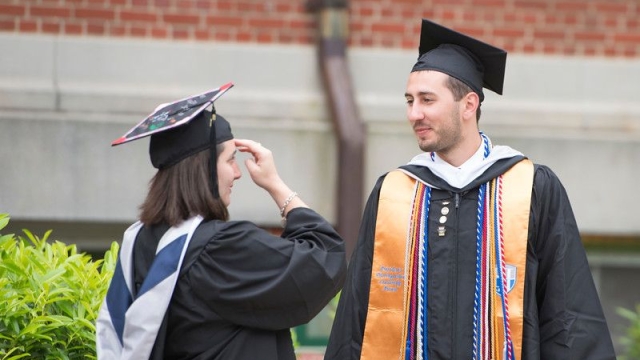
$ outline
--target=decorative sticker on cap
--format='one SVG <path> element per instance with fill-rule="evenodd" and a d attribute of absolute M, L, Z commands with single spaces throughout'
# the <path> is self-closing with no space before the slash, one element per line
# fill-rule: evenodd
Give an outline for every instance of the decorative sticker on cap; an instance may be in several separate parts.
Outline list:
<path fill-rule="evenodd" d="M 138 124 L 121 137 L 112 142 L 112 146 L 122 144 L 131 141 L 179 126 L 188 122 L 200 113 L 233 86 L 233 83 L 228 83 L 218 88 L 214 89 L 166 104 L 162 104 Z"/>

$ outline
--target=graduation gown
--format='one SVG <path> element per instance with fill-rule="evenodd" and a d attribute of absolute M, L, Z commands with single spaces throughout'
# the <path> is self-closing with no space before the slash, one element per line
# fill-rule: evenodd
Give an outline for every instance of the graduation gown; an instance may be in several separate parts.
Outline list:
<path fill-rule="evenodd" d="M 305 208 L 295 208 L 288 213 L 287 223 L 280 238 L 247 221 L 204 221 L 197 227 L 187 250 L 172 298 L 155 343 L 151 359 L 246 360 L 295 360 L 290 328 L 308 322 L 321 311 L 342 287 L 346 273 L 345 249 L 343 241 L 331 225 L 313 210 Z M 158 242 L 168 227 L 160 225 L 141 229 L 136 240 L 134 251 L 134 281 L 137 290 L 148 272 Z"/>
<path fill-rule="evenodd" d="M 550 169 L 541 165 L 535 165 L 528 234 L 524 298 L 524 320 L 522 357 L 517 360 L 615 359 L 613 346 L 567 194 L 560 181 Z M 401 168 L 433 186 L 429 213 L 428 286 L 428 359 L 456 359 L 467 360 L 472 358 L 474 291 L 476 263 L 476 218 L 479 186 L 505 172 L 523 156 L 499 160 L 473 181 L 461 189 L 454 188 L 425 166 L 408 165 Z M 383 175 L 378 180 L 370 195 L 364 212 L 357 244 L 349 264 L 348 276 L 341 296 L 325 356 L 325 360 L 351 360 L 360 358 L 368 305 L 378 201 Z M 448 215 L 445 237 L 437 235 L 438 219 L 445 203 L 455 207 Z M 378 331 L 401 331 L 401 329 L 379 329 Z M 516 281 L 523 281 L 520 273 Z"/>

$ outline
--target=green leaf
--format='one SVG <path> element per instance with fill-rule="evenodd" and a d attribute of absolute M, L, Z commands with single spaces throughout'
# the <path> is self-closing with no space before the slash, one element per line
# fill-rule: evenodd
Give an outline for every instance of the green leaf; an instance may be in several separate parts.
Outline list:
<path fill-rule="evenodd" d="M 637 313 L 625 308 L 620 308 L 616 309 L 616 311 L 618 314 L 627 319 L 632 321 L 638 319 L 638 315 Z"/>
<path fill-rule="evenodd" d="M 0 230 L 4 228 L 8 223 L 10 219 L 9 215 L 6 213 L 0 213 Z"/>
<path fill-rule="evenodd" d="M 3 270 L 19 277 L 25 278 L 28 276 L 27 273 L 24 268 L 20 265 L 15 263 L 10 260 L 7 260 L 0 263 L 0 271 Z M 7 275 L 5 274 L 5 276 L 9 276 Z"/>
<path fill-rule="evenodd" d="M 62 268 L 56 268 L 48 272 L 42 277 L 39 280 L 44 283 L 51 282 L 57 278 L 58 278 L 63 275 L 66 271 L 66 269 Z"/>
<path fill-rule="evenodd" d="M 29 357 L 32 355 L 29 353 L 25 353 L 9 357 L 6 357 L 9 355 L 14 351 L 10 351 L 6 356 L 2 358 L 2 360 L 15 360 Z"/>
<path fill-rule="evenodd" d="M 616 309 L 617 314 L 628 320 L 629 324 L 624 335 L 620 338 L 619 343 L 623 346 L 624 350 L 619 359 L 622 360 L 640 359 L 640 302 L 636 307 L 635 311 L 620 307 Z"/>
<path fill-rule="evenodd" d="M 94 260 L 87 254 L 78 252 L 77 247 L 57 240 L 48 241 L 52 230 L 48 231 L 40 238 L 24 228 L 24 236 L 0 235 L 0 311 L 0 360 L 19 359 L 64 359 L 75 360 L 96 359 L 95 344 L 95 321 L 109 284 L 116 263 L 119 246 L 115 240 L 102 259 Z M 8 215 L 0 213 L 0 229 L 8 223 Z"/>
<path fill-rule="evenodd" d="M 19 334 L 20 337 L 24 337 L 29 336 L 45 340 L 51 341 L 51 338 L 43 334 L 42 335 L 42 331 L 38 331 L 41 326 L 42 325 L 36 322 L 31 322 L 33 323 L 28 324 Z"/>

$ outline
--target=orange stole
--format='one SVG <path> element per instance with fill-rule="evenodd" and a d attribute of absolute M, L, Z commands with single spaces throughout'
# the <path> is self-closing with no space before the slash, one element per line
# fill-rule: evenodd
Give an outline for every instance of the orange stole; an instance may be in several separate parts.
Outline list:
<path fill-rule="evenodd" d="M 406 266 L 411 250 L 405 245 L 411 243 L 410 236 L 411 217 L 417 181 L 400 170 L 396 170 L 387 174 L 380 191 L 375 233 L 375 239 L 368 309 L 362 345 L 361 360 L 381 360 L 404 359 L 406 343 L 406 307 L 409 284 L 407 280 L 410 275 Z M 516 283 L 507 296 L 509 313 L 509 322 L 516 359 L 521 359 L 523 319 L 524 283 L 530 204 L 533 181 L 533 164 L 526 158 L 515 165 L 503 175 L 502 206 L 505 264 L 516 265 Z M 502 324 L 502 314 L 500 314 L 500 324 Z"/>

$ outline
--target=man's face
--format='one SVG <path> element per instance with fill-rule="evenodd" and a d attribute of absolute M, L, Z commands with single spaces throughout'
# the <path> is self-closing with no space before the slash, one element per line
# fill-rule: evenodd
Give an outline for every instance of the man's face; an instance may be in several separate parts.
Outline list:
<path fill-rule="evenodd" d="M 409 76 L 405 95 L 407 102 L 407 116 L 417 138 L 419 147 L 422 151 L 429 152 L 447 153 L 455 148 L 462 138 L 462 120 L 460 114 L 460 102 L 455 101 L 452 93 L 445 85 L 449 75 L 435 71 L 413 71 Z"/>

